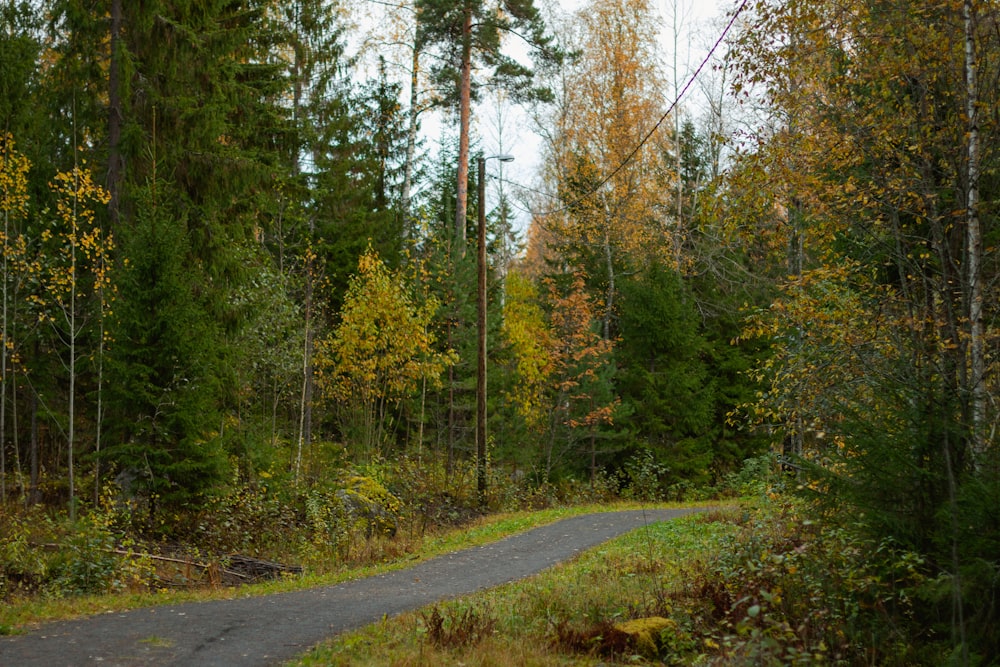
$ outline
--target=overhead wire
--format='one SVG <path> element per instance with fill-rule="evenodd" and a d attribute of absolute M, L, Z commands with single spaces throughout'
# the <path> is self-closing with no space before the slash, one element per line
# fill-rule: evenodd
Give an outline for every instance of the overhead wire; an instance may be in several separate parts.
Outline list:
<path fill-rule="evenodd" d="M 590 190 L 568 203 L 558 208 L 540 212 L 532 211 L 526 211 L 535 217 L 543 217 L 557 214 L 567 210 L 579 204 L 596 193 L 628 165 L 668 118 L 687 93 L 734 25 L 737 19 L 749 3 L 749 0 L 742 0 L 722 32 L 706 55 L 667 109 L 660 118 L 618 166 L 609 173 Z M 546 194 L 532 188 L 508 181 L 517 187 L 553 198 L 558 198 L 553 195 Z"/>

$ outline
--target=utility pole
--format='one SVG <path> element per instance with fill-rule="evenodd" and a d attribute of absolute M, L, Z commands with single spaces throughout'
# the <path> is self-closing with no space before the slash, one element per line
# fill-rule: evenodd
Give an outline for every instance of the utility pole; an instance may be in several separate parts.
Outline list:
<path fill-rule="evenodd" d="M 487 330 L 486 324 L 487 302 L 486 216 L 485 211 L 485 164 L 488 159 L 497 159 L 502 162 L 513 162 L 513 156 L 505 154 L 477 158 L 478 176 L 477 287 L 477 323 L 478 345 L 477 368 L 477 410 L 476 433 L 477 457 L 477 489 L 479 505 L 485 506 L 487 491 L 487 436 L 486 419 L 487 415 L 486 394 Z"/>

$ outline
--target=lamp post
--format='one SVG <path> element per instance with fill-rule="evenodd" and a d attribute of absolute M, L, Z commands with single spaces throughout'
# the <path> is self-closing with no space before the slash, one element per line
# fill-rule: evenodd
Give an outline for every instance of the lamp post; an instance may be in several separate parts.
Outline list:
<path fill-rule="evenodd" d="M 487 481 L 486 374 L 487 348 L 487 332 L 486 323 L 487 301 L 486 220 L 485 209 L 485 164 L 488 159 L 496 159 L 502 162 L 511 162 L 515 158 L 507 153 L 477 158 L 478 176 L 478 205 L 477 266 L 478 273 L 477 316 L 478 352 L 477 363 L 477 410 L 476 433 L 477 455 L 477 492 L 480 505 L 486 505 Z"/>

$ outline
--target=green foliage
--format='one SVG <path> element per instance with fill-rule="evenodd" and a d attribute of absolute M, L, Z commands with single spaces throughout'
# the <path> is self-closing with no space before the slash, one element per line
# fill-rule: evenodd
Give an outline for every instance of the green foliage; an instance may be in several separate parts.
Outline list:
<path fill-rule="evenodd" d="M 995 466 L 969 470 L 958 451 L 966 430 L 953 419 L 958 410 L 958 397 L 935 382 L 921 382 L 919 371 L 902 360 L 885 364 L 893 369 L 891 382 L 873 382 L 870 402 L 859 405 L 843 404 L 837 428 L 823 439 L 831 441 L 814 456 L 798 461 L 802 471 L 801 493 L 811 500 L 828 521 L 844 524 L 871 540 L 890 538 L 902 548 L 916 553 L 929 564 L 925 574 L 936 583 L 922 588 L 922 600 L 915 617 L 942 637 L 950 635 L 956 621 L 952 611 L 961 604 L 968 649 L 983 656 L 995 656 L 999 638 L 992 620 L 998 615 L 997 597 L 1000 590 L 995 555 L 1000 549 L 1000 525 L 995 511 L 1000 495 Z M 948 471 L 963 470 L 952 482 Z"/>
<path fill-rule="evenodd" d="M 400 502 L 399 510 L 403 518 L 412 524 L 414 529 L 422 533 L 436 526 L 457 526 L 467 523 L 483 513 L 475 492 L 476 464 L 471 458 L 453 462 L 449 471 L 446 455 L 429 451 L 417 457 L 410 455 L 399 456 L 394 462 L 391 481 L 386 482 Z M 512 485 L 497 477 L 497 470 L 491 470 L 492 474 L 488 485 L 492 502 L 495 497 L 511 490 Z M 497 504 L 503 503 L 498 499 Z"/>
<path fill-rule="evenodd" d="M 744 95 L 763 93 L 784 130 L 766 138 L 744 163 L 755 176 L 747 195 L 755 200 L 757 245 L 787 274 L 773 303 L 750 318 L 750 329 L 765 336 L 773 351 L 756 369 L 766 385 L 755 399 L 757 422 L 768 430 L 783 429 L 789 453 L 803 455 L 801 482 L 831 522 L 857 523 L 853 530 L 870 539 L 889 539 L 927 562 L 926 576 L 935 582 L 916 614 L 933 642 L 942 637 L 957 663 L 996 662 L 998 641 L 995 626 L 997 588 L 994 566 L 983 566 L 998 550 L 996 521 L 986 517 L 996 504 L 995 482 L 996 440 L 988 425 L 996 415 L 985 395 L 995 389 L 995 367 L 982 369 L 982 359 L 995 334 L 987 323 L 995 321 L 996 300 L 978 296 L 991 285 L 997 266 L 983 240 L 996 235 L 996 166 L 997 117 L 977 111 L 997 106 L 997 86 L 972 86 L 976 72 L 995 76 L 998 35 L 977 19 L 989 12 L 976 4 L 927 1 L 915 3 L 852 3 L 848 12 L 840 2 L 751 3 L 756 28 L 744 32 L 735 51 L 737 85 Z M 970 530 L 967 518 L 985 523 Z M 964 72 L 966 76 L 942 76 L 942 72 Z"/>
<path fill-rule="evenodd" d="M 664 483 L 670 471 L 669 467 L 657 461 L 652 451 L 646 449 L 638 452 L 628 459 L 623 466 L 625 478 L 625 485 L 624 494 L 628 497 L 646 501 L 652 501 L 660 499 L 664 494 Z"/>
<path fill-rule="evenodd" d="M 326 549 L 332 549 L 339 554 L 345 554 L 349 546 L 351 538 L 351 523 L 343 503 L 331 490 L 313 488 L 307 491 L 304 498 L 305 521 L 311 534 L 310 546 L 315 548 L 318 556 Z"/>
<path fill-rule="evenodd" d="M 721 493 L 731 493 L 739 497 L 749 499 L 763 497 L 766 491 L 779 485 L 782 480 L 776 479 L 779 466 L 777 456 L 770 453 L 766 453 L 759 456 L 746 459 L 740 469 L 727 475 L 720 489 Z"/>
<path fill-rule="evenodd" d="M 330 314 L 341 310 L 360 256 L 372 250 L 390 267 L 399 266 L 402 227 L 391 196 L 394 182 L 393 159 L 401 153 L 400 115 L 396 106 L 389 106 L 386 99 L 393 93 L 384 82 L 370 89 L 354 91 L 346 87 L 346 82 L 331 95 L 318 102 L 316 129 L 318 135 L 313 153 L 315 174 L 311 176 L 311 199 L 309 213 L 314 223 L 308 234 L 330 288 L 319 295 Z"/>
<path fill-rule="evenodd" d="M 729 664 L 814 664 L 819 661 L 849 664 L 868 661 L 889 665 L 936 664 L 933 654 L 916 646 L 918 627 L 913 621 L 919 605 L 917 597 L 925 581 L 925 561 L 914 552 L 901 548 L 889 538 L 869 539 L 852 530 L 823 525 L 806 518 L 799 506 L 771 493 L 770 498 L 745 510 L 740 532 L 725 539 L 714 557 L 696 566 L 682 592 L 673 601 L 681 607 L 685 620 L 703 639 L 703 643 Z"/>
<path fill-rule="evenodd" d="M 33 115 L 32 102 L 35 98 L 38 84 L 38 56 L 41 50 L 40 35 L 40 16 L 27 0 L 6 2 L 0 10 L 0 128 L 0 132 L 10 133 L 16 136 L 27 138 Z"/>
<path fill-rule="evenodd" d="M 631 413 L 623 422 L 640 448 L 650 449 L 665 467 L 664 487 L 704 487 L 717 483 L 743 459 L 754 453 L 759 444 L 750 434 L 736 435 L 726 428 L 726 414 L 734 407 L 733 398 L 745 394 L 741 387 L 747 380 L 738 373 L 747 363 L 744 351 L 731 346 L 723 324 L 715 320 L 706 326 L 698 316 L 695 287 L 685 283 L 678 272 L 658 264 L 622 281 L 619 308 L 620 337 L 618 359 L 622 400 L 631 407 Z"/>
<path fill-rule="evenodd" d="M 399 499 L 380 482 L 351 467 L 338 471 L 328 470 L 325 482 L 293 486 L 291 480 L 270 479 L 250 484 L 234 485 L 229 493 L 215 498 L 188 520 L 198 545 L 208 553 L 219 554 L 237 552 L 288 562 L 304 562 L 325 571 L 338 562 L 356 558 L 355 548 L 377 536 L 386 537 L 395 533 L 403 507 Z"/>
<path fill-rule="evenodd" d="M 200 287 L 186 265 L 188 242 L 185 218 L 174 218 L 150 203 L 122 246 L 128 260 L 120 276 L 120 304 L 116 307 L 107 362 L 108 381 L 109 439 L 113 439 L 104 454 L 135 480 L 127 492 L 146 498 L 151 519 L 159 501 L 169 507 L 200 503 L 224 482 L 227 463 L 219 433 L 221 426 L 220 393 L 225 384 L 224 345 L 218 326 L 195 295 Z"/>
<path fill-rule="evenodd" d="M 551 64 L 560 61 L 561 53 L 551 45 L 552 39 L 546 33 L 543 19 L 531 0 L 505 0 L 501 2 L 485 2 L 481 0 L 465 0 L 459 3 L 442 0 L 418 0 L 415 5 L 419 24 L 417 46 L 422 51 L 437 45 L 443 54 L 431 71 L 437 83 L 445 91 L 447 103 L 457 105 L 458 90 L 456 84 L 459 78 L 463 49 L 471 50 L 471 58 L 481 63 L 492 73 L 493 84 L 503 87 L 518 101 L 551 100 L 552 94 L 549 90 L 533 86 L 533 71 L 502 51 L 500 42 L 509 34 L 517 34 L 524 40 L 538 64 Z"/>
<path fill-rule="evenodd" d="M 953 578 L 955 574 L 947 575 L 953 591 L 956 583 L 961 587 L 967 618 L 970 648 L 986 663 L 1000 659 L 1000 563 L 995 556 L 1000 550 L 1000 514 L 996 510 L 1000 505 L 1000 468 L 994 464 L 963 484 L 957 502 L 957 515 L 954 520 L 961 529 L 956 539 L 962 554 L 956 582 Z M 953 608 L 950 597 L 935 600 L 938 623 L 947 618 L 946 610 Z M 950 630 L 941 626 L 940 633 Z"/>
<path fill-rule="evenodd" d="M 47 566 L 50 581 L 46 588 L 49 593 L 56 596 L 68 596 L 105 593 L 110 590 L 118 572 L 119 558 L 112 552 L 116 545 L 116 537 L 100 522 L 88 517 L 74 530 L 66 544 L 62 545 L 57 555 Z"/>
<path fill-rule="evenodd" d="M 420 304 L 415 303 L 401 273 L 389 271 L 375 252 L 370 249 L 359 260 L 358 273 L 350 283 L 338 325 L 328 338 L 317 343 L 315 360 L 317 384 L 327 400 L 336 401 L 341 410 L 340 427 L 349 441 L 359 446 L 361 455 L 366 461 L 378 455 L 390 441 L 392 409 L 401 401 L 411 395 L 425 382 L 437 386 L 441 372 L 456 360 L 453 351 L 437 352 L 434 348 L 435 337 L 429 325 L 439 303 L 432 297 Z"/>
<path fill-rule="evenodd" d="M 45 559 L 40 558 L 34 542 L 39 526 L 45 521 L 39 513 L 6 513 L 0 516 L 0 599 L 33 593 L 40 589 L 46 577 Z"/>
<path fill-rule="evenodd" d="M 103 497 L 101 506 L 90 510 L 76 524 L 65 520 L 65 516 L 47 516 L 38 511 L 4 516 L 0 523 L 0 600 L 11 601 L 40 595 L 49 598 L 60 598 L 94 594 L 105 594 L 148 587 L 153 578 L 153 569 L 149 558 L 129 550 L 136 545 L 127 535 L 129 525 L 122 509 L 109 503 Z"/>

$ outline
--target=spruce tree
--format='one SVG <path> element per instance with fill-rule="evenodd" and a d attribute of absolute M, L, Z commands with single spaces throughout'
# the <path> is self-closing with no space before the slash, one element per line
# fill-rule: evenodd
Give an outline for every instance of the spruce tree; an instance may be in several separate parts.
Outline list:
<path fill-rule="evenodd" d="M 642 273 L 623 281 L 620 309 L 622 375 L 621 388 L 623 398 L 635 409 L 628 423 L 639 446 L 650 450 L 658 462 L 670 469 L 672 478 L 663 482 L 686 481 L 703 484 L 708 482 L 713 455 L 711 438 L 716 385 L 703 358 L 709 344 L 701 334 L 693 301 L 678 273 L 660 265 L 653 265 Z"/>
<path fill-rule="evenodd" d="M 124 4 L 119 29 L 121 136 L 119 150 L 122 171 L 120 225 L 125 281 L 119 295 L 117 334 L 110 350 L 109 385 L 118 388 L 108 402 L 118 440 L 109 455 L 123 468 L 139 476 L 144 492 L 168 502 L 198 500 L 219 480 L 222 416 L 239 410 L 238 366 L 252 362 L 254 351 L 238 347 L 249 317 L 239 297 L 260 257 L 257 247 L 260 220 L 268 213 L 266 192 L 290 169 L 287 157 L 279 149 L 289 123 L 281 101 L 288 82 L 271 56 L 282 35 L 271 22 L 269 2 L 179 1 Z M 137 401 L 121 390 L 124 386 L 136 392 Z"/>
<path fill-rule="evenodd" d="M 222 423 L 220 380 L 226 360 L 218 345 L 220 324 L 210 316 L 197 294 L 201 276 L 189 270 L 190 243 L 184 218 L 178 219 L 155 202 L 151 187 L 122 250 L 128 261 L 119 272 L 119 301 L 111 328 L 108 369 L 113 381 L 108 384 L 110 411 L 109 438 L 113 444 L 105 450 L 105 456 L 117 464 L 122 487 L 146 501 L 152 527 L 160 506 L 176 508 L 202 501 L 224 479 L 226 460 L 219 437 Z M 169 198 L 171 192 L 160 183 L 158 197 Z"/>

